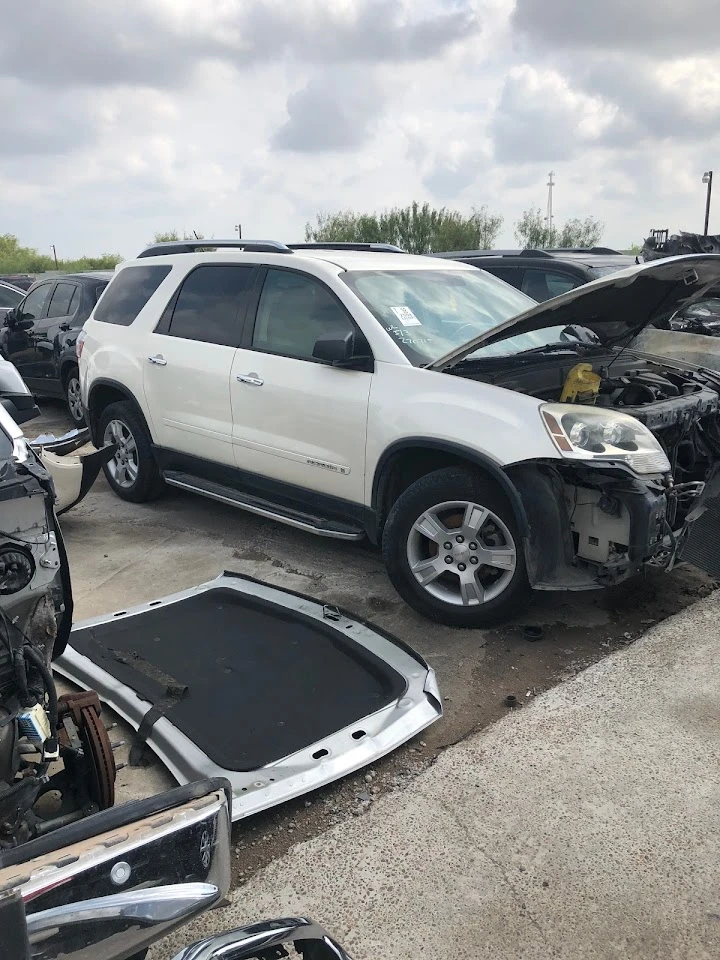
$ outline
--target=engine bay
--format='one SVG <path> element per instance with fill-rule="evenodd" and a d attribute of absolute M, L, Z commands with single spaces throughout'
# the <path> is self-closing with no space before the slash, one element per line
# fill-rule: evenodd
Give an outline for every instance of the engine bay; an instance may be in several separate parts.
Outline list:
<path fill-rule="evenodd" d="M 598 377 L 597 391 L 588 401 L 600 408 L 614 409 L 635 417 L 651 430 L 662 446 L 670 462 L 674 482 L 705 481 L 716 461 L 720 460 L 720 377 L 709 372 L 686 370 L 669 362 L 647 359 L 625 351 L 610 351 L 579 357 L 576 353 L 533 358 L 532 363 L 522 364 L 510 357 L 505 364 L 494 363 L 490 369 L 479 363 L 467 364 L 455 369 L 454 373 L 526 394 L 550 402 L 562 400 L 568 378 L 580 360 L 584 361 Z M 579 398 L 573 402 L 584 402 Z"/>
<path fill-rule="evenodd" d="M 668 535 L 673 545 L 703 487 L 720 461 L 720 375 L 705 370 L 685 369 L 685 365 L 634 354 L 627 350 L 598 349 L 579 352 L 570 347 L 567 352 L 525 357 L 496 358 L 491 362 L 473 360 L 455 367 L 451 373 L 519 392 L 552 403 L 590 404 L 596 410 L 604 408 L 632 416 L 645 425 L 660 443 L 671 466 L 670 475 L 657 475 L 645 485 L 657 489 L 657 497 L 643 523 L 648 551 L 656 550 L 659 564 L 668 558 L 673 550 L 662 552 L 661 543 Z M 578 469 L 577 464 L 556 464 L 566 523 L 571 533 L 575 561 L 604 577 L 627 568 L 632 552 L 632 519 L 624 502 L 614 494 L 613 485 L 598 469 Z"/>

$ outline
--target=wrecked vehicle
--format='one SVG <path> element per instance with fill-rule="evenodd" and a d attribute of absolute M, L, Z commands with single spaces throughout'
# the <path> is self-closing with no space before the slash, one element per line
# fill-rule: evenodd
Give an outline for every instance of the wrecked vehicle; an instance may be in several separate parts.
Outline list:
<path fill-rule="evenodd" d="M 720 281 L 720 257 L 670 258 L 607 275 L 539 305 L 483 270 L 456 261 L 408 255 L 369 244 L 332 245 L 242 241 L 184 242 L 155 245 L 119 267 L 79 340 L 82 394 L 95 443 L 116 439 L 119 453 L 106 467 L 107 480 L 118 496 L 134 503 L 153 499 L 169 484 L 324 537 L 379 543 L 389 577 L 399 594 L 421 614 L 449 625 L 477 627 L 514 616 L 532 588 L 581 590 L 616 583 L 652 565 L 670 570 L 679 557 L 690 519 L 718 455 L 718 382 L 714 375 L 636 354 L 628 344 L 660 314 L 688 306 Z"/>
<path fill-rule="evenodd" d="M 641 255 L 646 262 L 673 256 L 701 254 L 720 254 L 720 235 L 709 235 L 683 231 L 669 236 L 667 230 L 654 230 L 644 242 Z"/>
<path fill-rule="evenodd" d="M 77 624 L 63 655 L 55 663 L 56 672 L 84 688 L 91 688 L 138 732 L 129 763 L 143 765 L 147 744 L 180 783 L 221 775 L 232 784 L 232 820 L 243 818 L 316 789 L 353 772 L 391 752 L 441 717 L 442 705 L 432 668 L 410 647 L 376 627 L 323 602 L 238 574 L 226 573 L 212 581 L 166 598 Z"/>
<path fill-rule="evenodd" d="M 0 405 L 0 850 L 16 846 L 98 810 L 113 806 L 115 765 L 96 694 L 86 693 L 58 698 L 51 672 L 51 662 L 65 650 L 72 624 L 73 603 L 68 561 L 55 510 L 55 489 L 49 472 L 31 449 L 4 406 Z M 39 812 L 36 805 L 56 790 L 60 799 Z"/>
<path fill-rule="evenodd" d="M 506 472 L 518 491 L 528 522 L 527 556 L 536 589 L 582 589 L 616 583 L 647 565 L 670 569 L 680 557 L 693 519 L 699 515 L 707 481 L 715 476 L 720 455 L 720 373 L 640 351 L 643 332 L 659 313 L 673 312 L 704 297 L 720 278 L 720 256 L 674 258 L 630 269 L 539 305 L 430 364 L 429 368 L 509 390 L 532 399 L 560 458 L 553 461 L 536 447 L 526 462 L 507 465 Z M 545 343 L 517 352 L 510 348 L 527 335 L 541 336 Z"/>

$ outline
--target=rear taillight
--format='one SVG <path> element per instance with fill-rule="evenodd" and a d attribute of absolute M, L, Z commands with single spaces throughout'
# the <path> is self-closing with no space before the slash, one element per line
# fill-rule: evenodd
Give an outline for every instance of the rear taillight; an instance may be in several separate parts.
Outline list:
<path fill-rule="evenodd" d="M 86 335 L 82 329 L 77 337 L 76 344 L 76 353 L 78 360 L 81 358 L 84 343 Z"/>

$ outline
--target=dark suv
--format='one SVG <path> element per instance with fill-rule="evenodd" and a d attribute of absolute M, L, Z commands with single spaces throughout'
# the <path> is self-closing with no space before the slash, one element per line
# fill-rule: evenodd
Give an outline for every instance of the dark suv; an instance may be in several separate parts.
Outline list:
<path fill-rule="evenodd" d="M 37 395 L 65 398 L 72 420 L 78 425 L 84 422 L 75 345 L 79 331 L 114 273 L 110 271 L 65 275 L 41 281 L 32 286 L 23 300 L 7 314 L 0 335 L 0 349 L 3 356 L 14 364 L 32 392 Z"/>
<path fill-rule="evenodd" d="M 508 251 L 458 251 L 434 254 L 435 256 L 457 260 L 471 264 L 489 272 L 520 290 L 540 303 L 607 274 L 615 272 L 636 264 L 636 258 L 605 247 L 575 248 L 531 249 Z"/>

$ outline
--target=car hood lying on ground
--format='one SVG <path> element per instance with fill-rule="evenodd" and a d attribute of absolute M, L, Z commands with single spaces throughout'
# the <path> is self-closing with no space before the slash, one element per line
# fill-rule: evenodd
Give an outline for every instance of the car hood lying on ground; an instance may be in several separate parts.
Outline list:
<path fill-rule="evenodd" d="M 666 315 L 701 298 L 720 281 L 720 255 L 693 255 L 671 258 L 637 266 L 598 279 L 538 305 L 480 335 L 429 364 L 429 369 L 444 370 L 462 360 L 481 347 L 512 337 L 550 327 L 563 327 L 575 324 L 589 329 L 606 345 L 628 342 L 661 315 Z"/>

